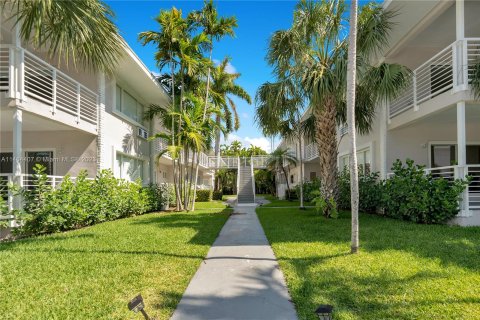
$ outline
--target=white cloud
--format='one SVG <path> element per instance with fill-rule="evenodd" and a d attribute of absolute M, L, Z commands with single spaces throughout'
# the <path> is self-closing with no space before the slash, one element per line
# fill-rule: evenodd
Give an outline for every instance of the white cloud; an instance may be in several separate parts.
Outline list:
<path fill-rule="evenodd" d="M 237 73 L 237 70 L 229 61 L 226 66 L 225 71 L 230 74 Z M 214 62 L 215 66 L 217 66 L 222 62 L 219 60 L 215 59 L 211 60 Z"/>
<path fill-rule="evenodd" d="M 241 114 L 241 117 L 245 119 L 248 119 L 249 118 L 249 114 L 245 112 Z"/>
<path fill-rule="evenodd" d="M 236 140 L 241 142 L 243 146 L 247 148 L 251 146 L 251 145 L 259 147 L 268 152 L 271 152 L 271 149 L 270 140 L 264 137 L 255 137 L 257 138 L 246 137 L 244 138 L 234 134 L 229 134 L 226 140 L 223 136 L 221 139 L 221 144 L 230 144 L 234 141 Z"/>

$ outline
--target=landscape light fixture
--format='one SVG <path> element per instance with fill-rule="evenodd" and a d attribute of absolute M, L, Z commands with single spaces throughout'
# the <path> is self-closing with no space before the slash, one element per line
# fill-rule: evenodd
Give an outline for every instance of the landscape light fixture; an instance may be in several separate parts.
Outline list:
<path fill-rule="evenodd" d="M 140 312 L 146 320 L 154 320 L 154 318 L 150 318 L 149 316 L 144 309 L 145 305 L 142 297 L 140 294 L 134 298 L 128 303 L 128 307 L 130 311 L 132 311 L 136 313 Z"/>
<path fill-rule="evenodd" d="M 329 305 L 320 305 L 315 312 L 320 320 L 332 320 L 332 316 L 333 306 Z"/>

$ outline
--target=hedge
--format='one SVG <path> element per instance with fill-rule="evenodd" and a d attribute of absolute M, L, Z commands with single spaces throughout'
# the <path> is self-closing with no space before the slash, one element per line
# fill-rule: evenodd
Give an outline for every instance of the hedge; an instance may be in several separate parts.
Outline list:
<path fill-rule="evenodd" d="M 197 190 L 196 193 L 196 202 L 208 202 L 212 200 L 212 190 Z"/>

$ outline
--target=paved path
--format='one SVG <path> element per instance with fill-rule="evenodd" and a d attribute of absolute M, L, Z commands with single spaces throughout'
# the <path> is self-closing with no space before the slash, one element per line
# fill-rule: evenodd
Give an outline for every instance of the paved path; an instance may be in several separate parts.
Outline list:
<path fill-rule="evenodd" d="M 235 213 L 229 219 L 211 248 L 205 261 L 200 266 L 185 292 L 171 319 L 176 320 L 213 320 L 217 319 L 262 320 L 293 320 L 297 319 L 296 313 L 287 290 L 282 273 L 255 212 L 255 206 L 241 206 L 235 208 Z"/>

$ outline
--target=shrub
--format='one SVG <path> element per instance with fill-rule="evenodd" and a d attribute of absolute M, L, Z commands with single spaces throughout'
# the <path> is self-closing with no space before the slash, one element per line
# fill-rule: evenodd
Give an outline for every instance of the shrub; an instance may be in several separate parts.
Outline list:
<path fill-rule="evenodd" d="M 27 235 L 63 231 L 124 217 L 141 214 L 155 209 L 159 202 L 156 198 L 158 194 L 155 187 L 143 188 L 139 182 L 129 182 L 115 178 L 110 170 L 102 170 L 94 180 L 89 180 L 85 171 L 80 173 L 75 182 L 67 175 L 60 185 L 53 189 L 48 183 L 44 167 L 38 165 L 34 168 L 35 172 L 33 179 L 33 184 L 36 188 L 25 189 L 21 191 L 24 201 L 24 205 L 19 217 L 23 225 L 15 231 Z"/>
<path fill-rule="evenodd" d="M 219 191 L 213 191 L 212 195 L 212 199 L 215 200 L 222 200 L 223 198 L 223 193 L 220 189 Z"/>
<path fill-rule="evenodd" d="M 320 180 L 318 179 L 313 179 L 312 181 L 308 181 L 303 183 L 303 189 L 304 201 L 307 202 L 312 202 L 315 197 L 316 193 L 316 191 L 319 191 L 320 187 Z M 300 198 L 300 185 L 296 185 L 295 187 L 295 191 L 297 198 Z"/>
<path fill-rule="evenodd" d="M 212 190 L 197 190 L 196 195 L 196 201 L 199 202 L 208 202 L 212 200 Z"/>
<path fill-rule="evenodd" d="M 458 212 L 458 203 L 461 194 L 466 188 L 468 181 L 458 179 L 451 182 L 443 178 L 435 178 L 430 174 L 425 175 L 423 166 L 415 165 L 413 160 L 407 159 L 405 165 L 399 160 L 395 162 L 392 169 L 394 175 L 389 179 L 384 182 L 382 202 L 385 216 L 421 223 L 431 224 L 432 223 L 443 223 L 454 217 Z"/>
<path fill-rule="evenodd" d="M 379 178 L 379 172 L 365 173 L 359 172 L 359 210 L 363 212 L 375 213 L 377 209 L 381 206 L 382 194 L 382 184 Z M 339 193 L 337 201 L 338 207 L 341 209 L 347 210 L 351 209 L 350 182 L 350 175 L 348 169 L 345 169 L 339 175 Z"/>

